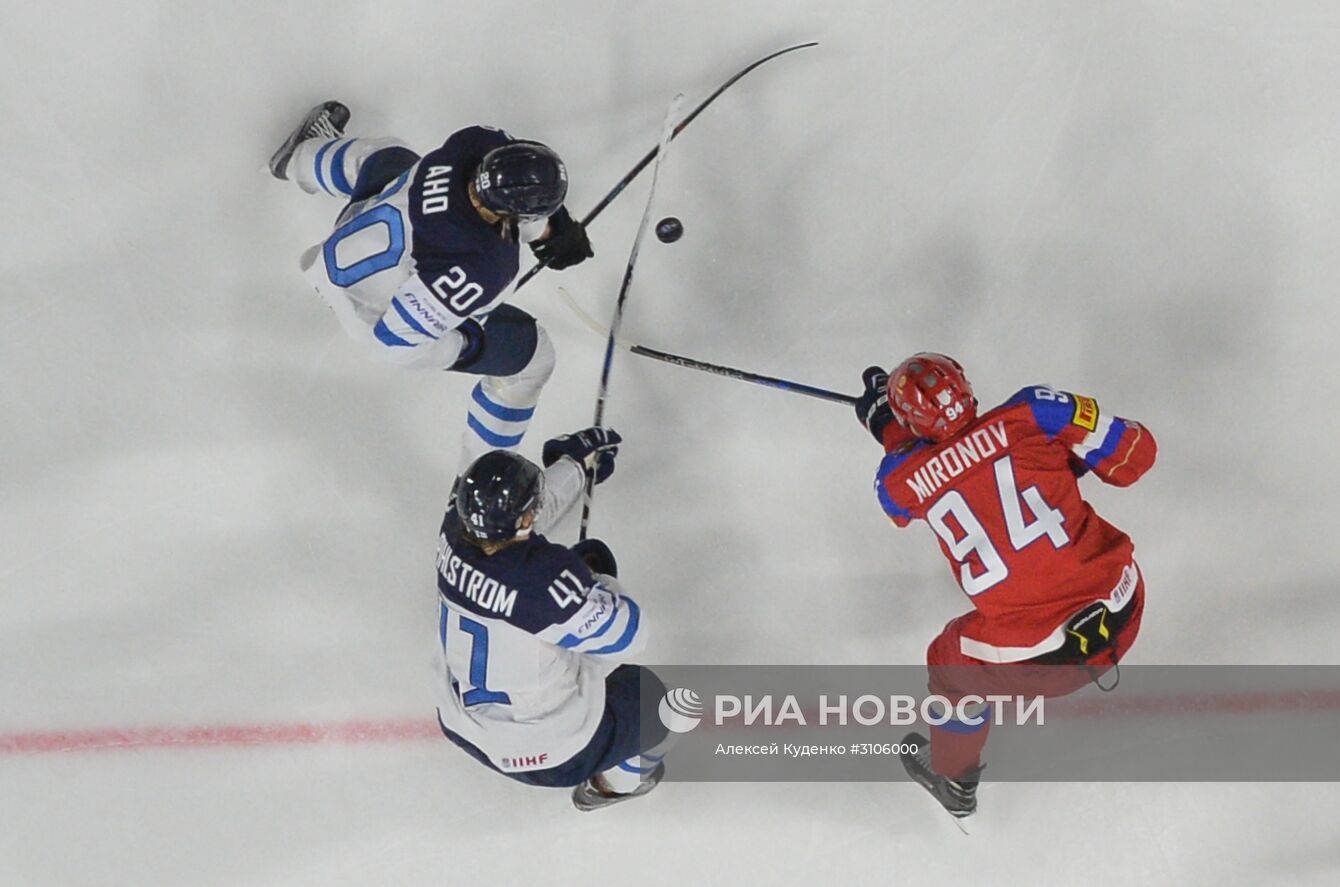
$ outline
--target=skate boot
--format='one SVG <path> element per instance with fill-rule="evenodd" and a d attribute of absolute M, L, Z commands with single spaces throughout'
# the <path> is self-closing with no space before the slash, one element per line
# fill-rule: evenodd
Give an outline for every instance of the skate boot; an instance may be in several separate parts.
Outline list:
<path fill-rule="evenodd" d="M 920 734 L 911 733 L 903 738 L 903 743 L 917 747 L 916 753 L 900 754 L 900 760 L 909 776 L 929 792 L 945 809 L 952 816 L 960 820 L 971 816 L 977 809 L 976 793 L 983 766 L 977 767 L 958 779 L 951 779 L 934 771 L 930 763 L 930 742 Z"/>
<path fill-rule="evenodd" d="M 578 811 L 589 812 L 606 807 L 647 794 L 655 788 L 663 778 L 665 771 L 665 764 L 659 764 L 653 772 L 647 776 L 636 790 L 629 793 L 610 793 L 599 787 L 596 782 L 597 777 L 592 777 L 573 789 L 572 802 Z"/>
<path fill-rule="evenodd" d="M 269 162 L 269 170 L 277 178 L 285 181 L 287 167 L 294 152 L 300 143 L 312 138 L 336 139 L 342 137 L 351 115 L 348 107 L 337 101 L 326 101 L 310 110 L 302 121 L 273 155 Z"/>

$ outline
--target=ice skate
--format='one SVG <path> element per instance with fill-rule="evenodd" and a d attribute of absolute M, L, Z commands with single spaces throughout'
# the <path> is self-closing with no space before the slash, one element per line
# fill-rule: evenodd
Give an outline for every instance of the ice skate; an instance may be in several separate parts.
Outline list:
<path fill-rule="evenodd" d="M 912 733 L 903 738 L 903 743 L 917 748 L 916 753 L 899 754 L 900 760 L 909 776 L 929 792 L 956 821 L 962 821 L 977 811 L 976 793 L 980 774 L 984 768 L 980 766 L 972 770 L 959 780 L 951 779 L 934 771 L 930 763 L 930 741 L 919 734 Z"/>
<path fill-rule="evenodd" d="M 312 108 L 269 160 L 269 171 L 278 179 L 285 180 L 288 164 L 299 143 L 312 138 L 336 139 L 342 137 L 351 115 L 348 107 L 337 101 L 326 101 Z"/>
<path fill-rule="evenodd" d="M 612 793 L 604 791 L 595 784 L 596 777 L 591 778 L 574 788 L 571 800 L 578 811 L 589 812 L 606 807 L 647 794 L 659 784 L 665 773 L 665 764 L 659 764 L 652 773 L 648 775 L 636 790 L 629 793 Z"/>

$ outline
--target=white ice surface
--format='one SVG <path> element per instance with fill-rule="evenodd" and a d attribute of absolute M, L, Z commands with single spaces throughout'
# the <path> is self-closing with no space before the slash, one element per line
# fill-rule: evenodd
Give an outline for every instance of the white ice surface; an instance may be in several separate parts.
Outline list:
<path fill-rule="evenodd" d="M 1091 489 L 1100 510 L 1133 535 L 1148 581 L 1148 615 L 1130 662 L 1335 662 L 1338 394 L 1335 281 L 1340 280 L 1340 6 L 1330 2 L 613 2 L 8 2 L 0 42 L 1 297 L 0 732 L 431 717 L 432 558 L 471 379 L 383 368 L 347 341 L 296 271 L 299 252 L 322 235 L 338 204 L 277 183 L 259 170 L 277 142 L 312 102 L 338 96 L 353 106 L 355 134 L 402 136 L 424 151 L 463 124 L 490 122 L 555 145 L 572 168 L 571 206 L 586 209 L 653 143 L 665 101 L 681 89 L 694 101 L 751 58 L 794 41 L 823 41 L 742 80 L 677 141 L 663 174 L 659 211 L 685 220 L 682 242 L 644 249 L 624 328 L 628 337 L 674 351 L 850 391 L 863 367 L 927 348 L 959 355 L 989 404 L 1034 381 L 1080 390 L 1153 428 L 1162 446 L 1157 468 L 1133 490 Z M 529 789 L 490 774 L 443 741 L 0 755 L 0 885 L 858 884 L 1338 884 L 1340 792 L 1334 785 L 1001 785 L 985 788 L 977 835 L 964 839 L 913 785 L 666 785 L 650 798 L 592 817 L 575 815 L 563 793 Z M 647 660 L 665 663 L 917 663 L 934 632 L 965 606 L 926 533 L 889 528 L 869 490 L 878 455 L 845 408 L 624 356 L 617 359 L 608 418 L 628 438 L 615 479 L 600 490 L 593 528 L 610 542 L 658 634 Z M 640 180 L 592 228 L 597 260 L 535 281 L 517 300 L 550 328 L 561 358 L 532 426 L 530 445 L 589 421 L 602 345 L 553 296 L 560 281 L 602 317 L 610 311 L 646 189 Z"/>

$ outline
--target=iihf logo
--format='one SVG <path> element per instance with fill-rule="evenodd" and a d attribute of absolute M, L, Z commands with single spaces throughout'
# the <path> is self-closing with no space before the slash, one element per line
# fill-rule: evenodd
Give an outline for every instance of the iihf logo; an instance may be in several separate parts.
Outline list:
<path fill-rule="evenodd" d="M 697 727 L 701 721 L 703 713 L 703 706 L 697 693 L 686 688 L 678 688 L 668 691 L 659 704 L 658 711 L 662 723 L 673 733 L 686 733 Z"/>

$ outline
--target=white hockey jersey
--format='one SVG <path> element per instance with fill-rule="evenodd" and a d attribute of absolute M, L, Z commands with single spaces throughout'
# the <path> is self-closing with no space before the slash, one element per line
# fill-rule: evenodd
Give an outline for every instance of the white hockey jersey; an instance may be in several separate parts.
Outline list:
<path fill-rule="evenodd" d="M 490 556 L 463 538 L 460 520 L 454 508 L 448 511 L 442 525 L 437 562 L 438 606 L 438 712 L 443 725 L 480 749 L 503 773 L 539 770 L 559 766 L 583 749 L 594 734 L 605 711 L 605 677 L 615 666 L 639 653 L 646 641 L 646 629 L 639 605 L 609 576 L 592 573 L 576 554 L 542 536 L 575 504 L 584 484 L 583 472 L 571 459 L 562 459 L 545 471 L 545 495 L 532 536 Z"/>
<path fill-rule="evenodd" d="M 468 199 L 467 180 L 488 150 L 514 141 L 502 130 L 476 126 L 458 131 L 373 197 L 352 204 L 342 213 L 332 234 L 305 253 L 301 263 L 306 276 L 337 317 L 348 335 L 373 347 L 383 358 L 402 366 L 441 369 L 454 365 L 466 342 L 458 328 L 468 318 L 482 319 L 503 300 L 519 268 L 519 241 L 530 242 L 544 235 L 547 223 L 542 218 L 523 225 L 516 239 L 502 236 L 501 228 L 484 223 Z M 331 154 L 338 155 L 344 142 L 333 142 Z M 317 170 L 325 168 L 318 156 Z M 342 168 L 336 161 L 330 170 Z"/>

